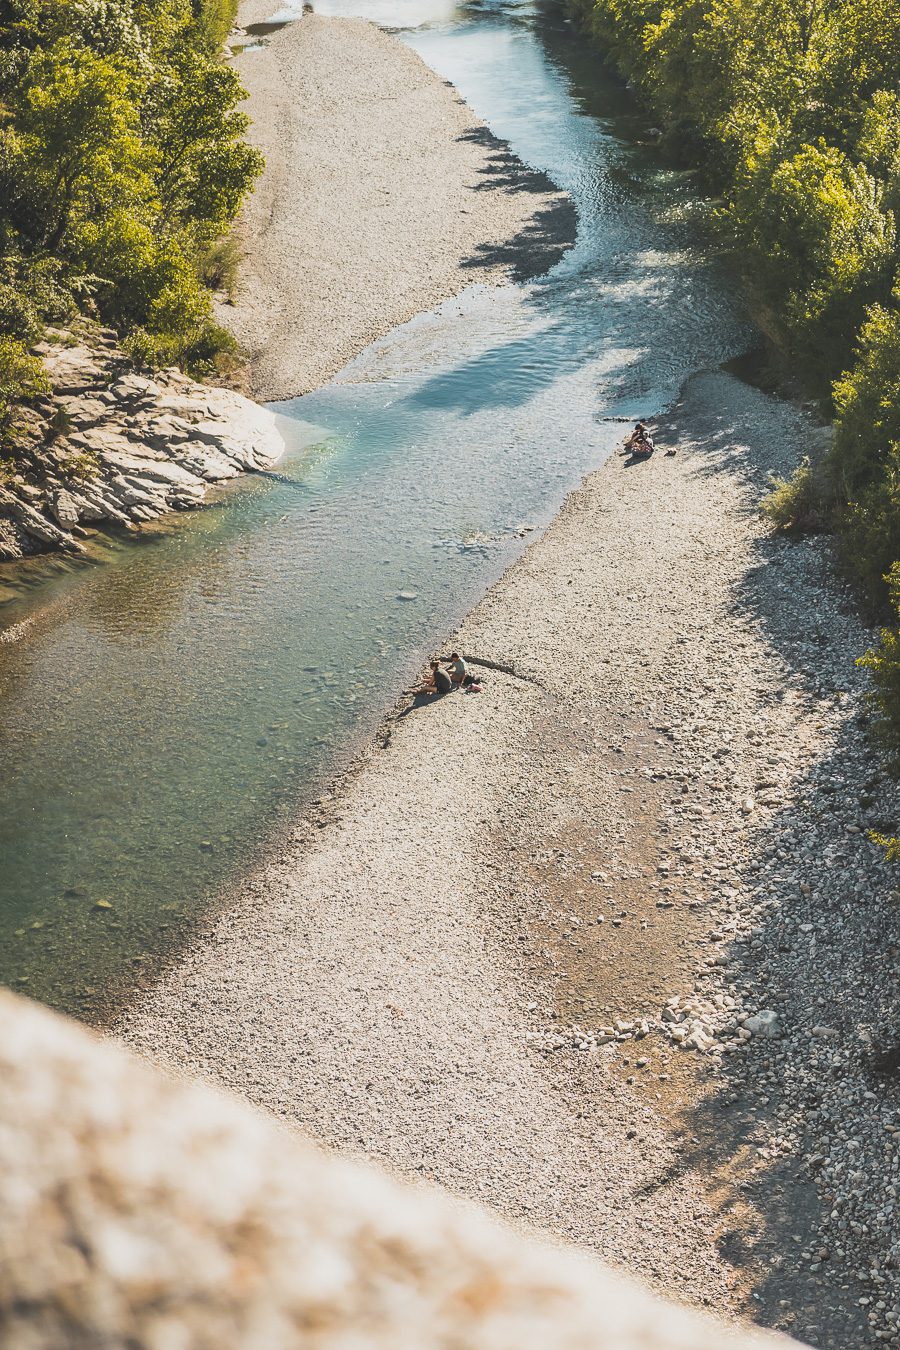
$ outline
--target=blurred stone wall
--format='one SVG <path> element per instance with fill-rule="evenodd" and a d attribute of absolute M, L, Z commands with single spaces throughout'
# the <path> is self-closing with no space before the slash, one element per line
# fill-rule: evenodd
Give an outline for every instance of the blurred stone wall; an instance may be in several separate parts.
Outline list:
<path fill-rule="evenodd" d="M 0 992 L 0 1345 L 20 1350 L 283 1350 L 295 1346 L 340 1350 L 704 1350 L 722 1346 L 788 1346 L 781 1337 L 745 1335 L 661 1303 L 590 1259 L 542 1246 L 434 1189 L 400 1185 L 371 1168 L 323 1155 L 259 1113 L 206 1087 L 170 1080 L 113 1045 L 27 1001 Z"/>

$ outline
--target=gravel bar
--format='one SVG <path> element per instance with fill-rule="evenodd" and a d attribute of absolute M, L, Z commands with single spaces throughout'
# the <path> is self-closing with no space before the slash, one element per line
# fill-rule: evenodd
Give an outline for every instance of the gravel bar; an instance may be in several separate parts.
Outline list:
<path fill-rule="evenodd" d="M 543 175 L 530 171 L 475 117 L 455 91 L 398 38 L 362 20 L 331 19 L 309 13 L 236 54 L 234 60 L 249 97 L 244 106 L 252 120 L 249 139 L 265 153 L 266 167 L 236 230 L 243 253 L 234 304 L 218 304 L 217 316 L 234 334 L 249 357 L 247 391 L 258 400 L 286 399 L 318 387 L 376 338 L 474 282 L 494 283 L 544 273 L 575 240 L 574 204 Z M 252 0 L 240 10 L 244 25 L 266 18 L 274 7 Z"/>

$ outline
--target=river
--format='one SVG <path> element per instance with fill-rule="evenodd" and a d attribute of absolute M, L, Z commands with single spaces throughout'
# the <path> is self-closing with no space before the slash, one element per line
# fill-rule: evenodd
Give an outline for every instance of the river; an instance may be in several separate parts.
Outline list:
<path fill-rule="evenodd" d="M 136 540 L 99 539 L 88 563 L 41 559 L 0 576 L 0 626 L 23 624 L 18 640 L 0 643 L 0 980 L 66 1010 L 100 1021 L 185 941 L 200 917 L 353 752 L 462 615 L 556 511 L 568 489 L 606 458 L 623 432 L 615 418 L 651 414 L 672 400 L 685 376 L 746 351 L 754 339 L 709 241 L 708 210 L 690 177 L 666 167 L 627 92 L 599 63 L 559 10 L 534 3 L 454 5 L 444 0 L 320 0 L 317 12 L 372 17 L 401 33 L 523 160 L 571 193 L 578 210 L 578 243 L 549 274 L 528 285 L 471 289 L 377 342 L 323 390 L 278 406 L 289 449 L 276 477 L 249 477 L 214 493 L 207 508 L 148 527 Z"/>

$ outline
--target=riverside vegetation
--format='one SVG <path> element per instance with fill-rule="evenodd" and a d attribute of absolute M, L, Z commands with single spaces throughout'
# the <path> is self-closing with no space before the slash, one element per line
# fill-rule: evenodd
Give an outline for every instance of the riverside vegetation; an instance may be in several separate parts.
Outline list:
<path fill-rule="evenodd" d="M 821 467 L 804 462 L 793 479 L 779 482 L 767 506 L 776 524 L 801 526 L 826 520 L 836 526 L 845 565 L 873 613 L 892 618 L 879 647 L 862 659 L 870 667 L 881 715 L 879 731 L 900 768 L 900 480 L 900 254 L 897 249 L 900 185 L 900 4 L 893 0 L 572 0 L 574 12 L 626 75 L 641 87 L 662 122 L 666 146 L 682 160 L 703 163 L 712 189 L 722 195 L 717 218 L 743 264 L 757 319 L 789 364 L 835 420 L 835 437 Z"/>
<path fill-rule="evenodd" d="M 224 284 L 231 261 L 226 233 L 262 165 L 261 156 L 242 139 L 249 120 L 237 109 L 243 94 L 237 75 L 221 58 L 222 43 L 234 16 L 234 0 L 7 0 L 0 8 L 0 426 L 7 475 L 17 469 L 15 426 L 19 405 L 47 388 L 47 374 L 33 348 L 48 324 L 68 326 L 87 315 L 112 327 L 134 362 L 154 366 L 175 364 L 199 376 L 214 373 L 235 350 L 234 340 L 212 320 L 210 289 Z"/>

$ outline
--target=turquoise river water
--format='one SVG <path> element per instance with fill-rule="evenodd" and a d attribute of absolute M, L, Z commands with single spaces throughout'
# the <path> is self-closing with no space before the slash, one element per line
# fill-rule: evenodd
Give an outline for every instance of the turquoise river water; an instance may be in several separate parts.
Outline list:
<path fill-rule="evenodd" d="M 608 455 L 623 427 L 605 418 L 651 414 L 673 397 L 685 376 L 746 351 L 754 337 L 707 242 L 706 208 L 688 177 L 664 167 L 629 96 L 555 8 L 488 1 L 458 6 L 443 0 L 321 0 L 320 12 L 362 15 L 396 28 L 524 161 L 570 192 L 579 210 L 577 244 L 549 274 L 528 285 L 471 289 L 378 342 L 320 392 L 278 406 L 289 447 L 278 477 L 249 477 L 215 493 L 206 509 L 173 518 L 128 540 L 100 537 L 87 564 L 42 560 L 0 574 L 0 626 L 22 637 L 0 644 L 0 980 L 86 1017 L 102 1017 L 189 935 L 193 924 L 366 735 L 462 615 L 555 512 L 567 490 Z"/>

